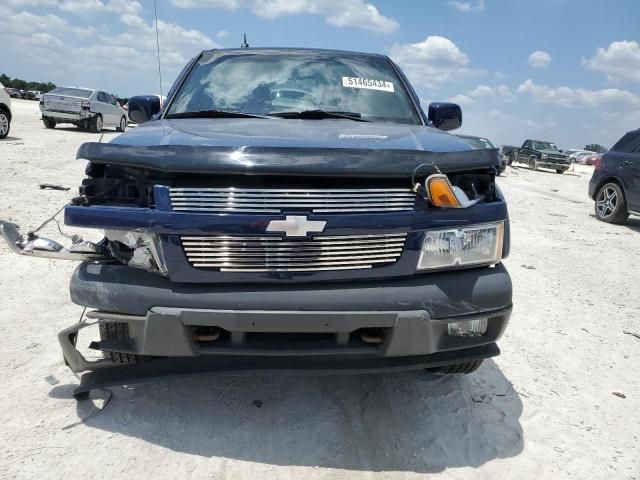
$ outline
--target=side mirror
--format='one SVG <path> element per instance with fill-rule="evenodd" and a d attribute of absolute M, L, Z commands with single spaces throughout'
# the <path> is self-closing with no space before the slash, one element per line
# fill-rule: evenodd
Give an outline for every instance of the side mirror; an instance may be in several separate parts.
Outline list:
<path fill-rule="evenodd" d="M 143 96 L 134 96 L 129 99 L 129 104 L 128 115 L 131 120 L 139 124 L 144 123 L 151 119 L 156 114 L 160 111 L 161 106 L 159 97 L 152 95 L 147 95 Z"/>
<path fill-rule="evenodd" d="M 441 102 L 431 103 L 428 109 L 428 119 L 432 122 L 433 126 L 441 130 L 448 131 L 456 129 L 460 127 L 462 123 L 462 112 L 459 105 L 453 103 Z"/>

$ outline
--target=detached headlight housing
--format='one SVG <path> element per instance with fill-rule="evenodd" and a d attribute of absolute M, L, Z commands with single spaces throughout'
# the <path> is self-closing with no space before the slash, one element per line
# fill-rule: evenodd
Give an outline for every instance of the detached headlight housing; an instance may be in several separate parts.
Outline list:
<path fill-rule="evenodd" d="M 497 263 L 501 260 L 504 236 L 504 222 L 499 222 L 448 229 L 425 231 L 421 254 L 418 263 L 418 270 L 444 269 L 450 267 L 482 265 L 489 265 Z"/>
<path fill-rule="evenodd" d="M 137 268 L 164 275 L 168 273 L 158 235 L 150 233 L 133 231 L 105 230 L 105 236 L 109 242 L 109 253 L 120 262 L 132 267 Z"/>

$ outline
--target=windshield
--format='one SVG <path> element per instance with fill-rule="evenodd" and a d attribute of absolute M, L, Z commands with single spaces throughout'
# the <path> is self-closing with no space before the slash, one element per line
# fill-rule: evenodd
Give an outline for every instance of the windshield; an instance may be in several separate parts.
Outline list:
<path fill-rule="evenodd" d="M 396 73 L 386 58 L 352 54 L 338 54 L 326 52 L 292 53 L 228 53 L 218 51 L 204 57 L 194 66 L 168 110 L 167 117 L 198 111 L 217 110 L 263 115 L 314 110 L 320 110 L 350 114 L 371 121 L 420 124 L 420 119 L 405 89 Z"/>
<path fill-rule="evenodd" d="M 495 148 L 493 144 L 487 139 L 478 137 L 460 137 L 467 143 L 474 148 L 479 149 L 490 149 Z"/>
<path fill-rule="evenodd" d="M 556 145 L 552 143 L 548 142 L 544 142 L 534 141 L 533 144 L 533 148 L 536 150 L 551 150 L 558 151 L 558 149 Z"/>
<path fill-rule="evenodd" d="M 87 98 L 91 95 L 92 91 L 90 90 L 74 88 L 58 87 L 48 93 L 64 96 L 70 96 L 83 98 Z"/>

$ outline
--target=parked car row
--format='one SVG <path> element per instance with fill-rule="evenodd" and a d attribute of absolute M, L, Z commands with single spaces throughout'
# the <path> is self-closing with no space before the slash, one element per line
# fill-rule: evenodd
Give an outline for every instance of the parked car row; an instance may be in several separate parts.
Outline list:
<path fill-rule="evenodd" d="M 570 149 L 563 152 L 568 154 L 571 163 L 585 164 L 586 157 L 587 158 L 594 155 L 597 155 L 597 153 L 592 151 L 575 149 Z"/>
<path fill-rule="evenodd" d="M 9 95 L 13 98 L 19 98 L 33 100 L 40 100 L 41 96 L 42 96 L 42 92 L 33 90 L 28 91 L 6 87 L 5 89 Z"/>

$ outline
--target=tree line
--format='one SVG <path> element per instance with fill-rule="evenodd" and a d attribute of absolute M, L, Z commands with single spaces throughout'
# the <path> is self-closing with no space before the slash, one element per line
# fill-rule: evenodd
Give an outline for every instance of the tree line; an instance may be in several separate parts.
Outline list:
<path fill-rule="evenodd" d="M 20 90 L 27 90 L 40 91 L 46 93 L 56 88 L 56 85 L 50 82 L 42 83 L 44 82 L 31 82 L 16 78 L 12 78 L 5 74 L 0 74 L 0 83 L 5 87 L 12 88 Z"/>

